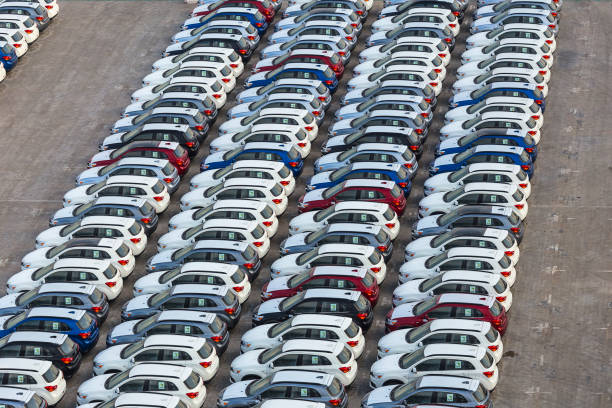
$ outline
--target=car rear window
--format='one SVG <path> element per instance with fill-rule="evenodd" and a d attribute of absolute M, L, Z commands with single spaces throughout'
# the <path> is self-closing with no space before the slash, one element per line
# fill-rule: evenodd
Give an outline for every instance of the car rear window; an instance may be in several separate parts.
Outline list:
<path fill-rule="evenodd" d="M 175 156 L 181 158 L 179 157 L 184 157 L 182 156 L 186 155 L 186 151 L 182 146 L 178 145 L 174 151 Z"/>
<path fill-rule="evenodd" d="M 210 357 L 214 349 L 212 345 L 211 345 L 207 342 L 205 342 L 203 346 L 198 350 L 198 355 L 202 358 L 204 359 Z"/>
<path fill-rule="evenodd" d="M 506 234 L 508 235 L 502 240 L 502 244 L 503 244 L 505 248 L 510 248 L 514 245 L 515 241 L 514 237 L 510 234 Z"/>
<path fill-rule="evenodd" d="M 103 275 L 108 279 L 111 279 L 116 275 L 117 271 L 114 265 L 108 265 L 110 266 L 103 271 Z"/>
<path fill-rule="evenodd" d="M 338 360 L 343 364 L 345 364 L 349 362 L 352 356 L 352 352 L 345 346 L 340 352 L 337 356 Z"/>
<path fill-rule="evenodd" d="M 374 265 L 379 263 L 381 259 L 381 255 L 377 252 L 373 252 L 368 258 L 369 261 Z"/>
<path fill-rule="evenodd" d="M 393 197 L 398 198 L 402 195 L 402 192 L 399 187 L 395 184 L 391 189 L 391 193 Z"/>
<path fill-rule="evenodd" d="M 242 253 L 242 256 L 247 260 L 249 260 L 255 257 L 256 255 L 255 251 L 251 247 L 247 247 Z"/>
<path fill-rule="evenodd" d="M 274 197 L 277 197 L 282 194 L 284 190 L 283 189 L 279 183 L 275 183 L 273 187 L 270 190 L 270 191 Z"/>
<path fill-rule="evenodd" d="M 36 394 L 34 394 L 30 400 L 23 406 L 26 408 L 39 408 L 45 406 L 47 406 L 46 401 L 44 404 L 42 399 L 43 398 Z M 9 408 L 11 406 L 9 405 L 5 405 L 5 407 Z"/>
<path fill-rule="evenodd" d="M 265 231 L 264 230 L 261 226 L 257 225 L 251 232 L 254 238 L 257 239 L 261 238 L 264 234 Z"/>
<path fill-rule="evenodd" d="M 222 321 L 217 317 L 214 318 L 209 327 L 210 329 L 213 333 L 218 333 L 222 331 L 223 325 Z"/>
<path fill-rule="evenodd" d="M 342 391 L 342 386 L 340 382 L 335 376 L 331 383 L 327 388 L 327 392 L 328 392 L 330 396 L 334 396 L 339 395 Z"/>
<path fill-rule="evenodd" d="M 509 216 L 508 219 L 512 225 L 517 225 L 520 221 L 520 219 L 518 215 L 513 211 L 512 212 Z"/>
<path fill-rule="evenodd" d="M 483 402 L 487 399 L 488 393 L 483 387 L 480 383 L 475 391 L 474 390 L 473 396 L 476 402 Z"/>
<path fill-rule="evenodd" d="M 366 273 L 362 279 L 362 283 L 365 287 L 369 287 L 373 285 L 375 281 L 375 280 L 372 274 L 368 272 L 369 273 Z"/>
<path fill-rule="evenodd" d="M 125 257 L 129 252 L 129 248 L 126 244 L 122 244 L 117 250 L 117 254 L 121 257 Z"/>
<path fill-rule="evenodd" d="M 491 326 L 491 327 L 485 336 L 488 341 L 492 343 L 492 342 L 496 341 L 499 335 L 500 335 L 498 331 Z"/>
<path fill-rule="evenodd" d="M 412 152 L 409 150 L 405 150 L 402 154 L 402 158 L 407 161 L 411 161 L 412 160 L 414 156 Z M 420 118 L 420 116 L 419 116 L 414 119 L 416 119 Z M 417 126 L 421 126 L 419 125 L 417 124 Z"/>
<path fill-rule="evenodd" d="M 290 171 L 286 166 L 282 166 L 278 171 L 279 176 L 282 178 L 286 178 L 290 176 Z"/>
<path fill-rule="evenodd" d="M 381 228 L 377 235 L 375 236 L 378 243 L 386 243 L 389 238 L 389 236 L 384 229 Z"/>
<path fill-rule="evenodd" d="M 245 274 L 241 269 L 237 269 L 237 270 L 231 277 L 232 282 L 235 283 L 239 283 L 245 280 Z"/>
<path fill-rule="evenodd" d="M 164 187 L 160 181 L 157 181 L 152 187 L 152 191 L 156 194 L 158 194 L 162 192 L 164 188 Z"/>
<path fill-rule="evenodd" d="M 86 329 L 90 327 L 91 327 L 93 320 L 91 316 L 87 313 L 85 313 L 77 322 L 77 326 L 81 329 Z"/>
<path fill-rule="evenodd" d="M 63 355 L 67 355 L 72 354 L 75 349 L 75 343 L 68 337 L 67 336 L 65 340 L 59 347 L 59 349 Z"/>
<path fill-rule="evenodd" d="M 490 310 L 493 316 L 498 316 L 502 313 L 502 309 L 503 310 L 501 305 L 496 299 L 493 304 L 490 308 Z"/>
<path fill-rule="evenodd" d="M 236 297 L 233 292 L 228 290 L 226 294 L 224 295 L 222 299 L 225 305 L 231 305 L 235 303 L 236 299 Z"/>
<path fill-rule="evenodd" d="M 269 205 L 266 205 L 260 213 L 263 218 L 266 219 L 267 219 L 273 216 L 274 213 L 272 209 Z"/>
<path fill-rule="evenodd" d="M 511 263 L 510 258 L 507 256 L 505 255 L 500 259 L 499 264 L 502 268 L 506 268 L 510 267 Z"/>
<path fill-rule="evenodd" d="M 485 352 L 485 355 L 480 361 L 484 368 L 488 368 L 492 366 L 493 362 L 494 362 L 492 357 L 489 352 Z"/>
<path fill-rule="evenodd" d="M 141 213 L 145 215 L 148 214 L 150 214 L 154 212 L 152 205 L 145 201 L 141 206 L 140 209 Z"/>
<path fill-rule="evenodd" d="M 346 335 L 350 338 L 353 338 L 359 334 L 359 328 L 355 322 L 353 321 L 351 321 L 351 322 L 347 328 L 345 330 Z"/>
<path fill-rule="evenodd" d="M 386 211 L 383 214 L 383 218 L 384 216 L 385 220 L 389 221 L 393 219 L 395 215 L 395 212 L 390 208 L 392 207 L 388 207 Z"/>
<path fill-rule="evenodd" d="M 192 371 L 192 373 L 186 378 L 184 382 L 185 386 L 189 389 L 193 389 L 197 387 L 199 384 L 201 379 L 200 378 L 196 373 Z"/>
<path fill-rule="evenodd" d="M 361 295 L 360 295 L 355 303 L 355 306 L 358 311 L 366 311 L 368 308 L 368 303 L 369 303 L 365 297 Z"/>
<path fill-rule="evenodd" d="M 512 196 L 518 203 L 524 199 L 524 195 L 521 191 L 517 189 Z"/>
<path fill-rule="evenodd" d="M 503 278 L 500 278 L 496 284 L 495 283 L 494 288 L 498 294 L 500 294 L 504 292 L 507 288 L 507 284 Z"/>
<path fill-rule="evenodd" d="M 135 222 L 134 223 L 128 230 L 132 235 L 136 235 L 140 233 L 141 232 L 143 228 L 139 223 Z"/>
<path fill-rule="evenodd" d="M 55 365 L 51 364 L 51 365 L 47 371 L 42 375 L 44 379 L 47 383 L 50 383 L 57 379 L 60 373 L 60 371 Z"/>

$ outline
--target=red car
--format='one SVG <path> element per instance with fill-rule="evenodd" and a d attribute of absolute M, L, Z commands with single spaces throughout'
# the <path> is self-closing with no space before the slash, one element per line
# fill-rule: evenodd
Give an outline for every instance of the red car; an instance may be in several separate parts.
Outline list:
<path fill-rule="evenodd" d="M 503 307 L 494 297 L 470 294 L 450 293 L 440 295 L 418 302 L 405 303 L 390 310 L 386 316 L 386 332 L 394 331 L 399 329 L 417 327 L 431 320 L 452 318 L 457 319 L 467 319 L 485 321 L 489 322 L 503 335 L 507 326 L 507 316 Z"/>
<path fill-rule="evenodd" d="M 88 167 L 99 167 L 108 165 L 126 157 L 142 157 L 158 159 L 166 159 L 177 168 L 179 174 L 182 175 L 186 173 L 190 164 L 190 159 L 187 150 L 175 142 L 153 141 L 136 141 L 128 144 L 118 149 L 102 151 L 93 156 L 88 163 Z"/>
<path fill-rule="evenodd" d="M 338 202 L 347 201 L 364 201 L 386 203 L 399 215 L 403 214 L 406 206 L 406 199 L 402 191 L 394 182 L 371 179 L 352 179 L 328 188 L 316 189 L 308 192 L 301 197 L 298 202 L 298 212 L 303 213 L 308 211 L 324 209 Z"/>
<path fill-rule="evenodd" d="M 343 289 L 360 291 L 359 292 L 370 301 L 372 305 L 376 304 L 379 294 L 379 288 L 375 277 L 369 272 L 367 268 L 356 268 L 340 266 L 320 266 L 299 274 L 289 276 L 285 276 L 274 279 L 267 283 L 262 288 L 262 301 L 282 297 L 287 297 L 292 296 L 304 290 L 314 288 Z"/>
<path fill-rule="evenodd" d="M 252 73 L 274 70 L 288 63 L 307 63 L 324 64 L 330 67 L 335 73 L 337 78 L 339 78 L 343 75 L 344 67 L 341 57 L 336 53 L 332 51 L 308 49 L 294 49 L 288 54 L 273 58 L 264 59 L 258 62 L 252 70 Z"/>
<path fill-rule="evenodd" d="M 193 17 L 206 15 L 218 9 L 230 7 L 251 8 L 257 8 L 260 13 L 262 13 L 268 23 L 272 21 L 275 15 L 275 9 L 273 4 L 267 0 L 221 0 L 214 3 L 202 5 L 195 8 L 191 16 Z"/>

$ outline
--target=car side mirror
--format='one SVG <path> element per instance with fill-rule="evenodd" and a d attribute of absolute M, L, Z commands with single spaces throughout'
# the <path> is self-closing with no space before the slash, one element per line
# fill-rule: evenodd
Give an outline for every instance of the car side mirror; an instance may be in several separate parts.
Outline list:
<path fill-rule="evenodd" d="M 134 364 L 135 362 L 135 358 L 133 357 L 131 357 L 129 361 L 130 361 L 130 363 Z"/>
<path fill-rule="evenodd" d="M 307 265 L 306 263 L 306 268 L 311 268 L 312 267 L 310 263 L 308 263 Z"/>
<path fill-rule="evenodd" d="M 454 207 L 455 206 L 459 205 L 458 201 L 456 200 L 454 201 L 453 202 Z"/>
<path fill-rule="evenodd" d="M 410 372 L 413 373 L 417 373 L 417 369 L 415 367 L 411 367 Z"/>
<path fill-rule="evenodd" d="M 274 368 L 274 364 L 272 363 L 270 363 L 269 366 L 269 368 Z"/>
<path fill-rule="evenodd" d="M 464 184 L 463 180 L 459 180 L 457 183 L 458 185 L 463 186 Z"/>
<path fill-rule="evenodd" d="M 429 291 L 428 294 L 428 296 L 433 297 L 434 296 L 434 292 L 433 291 Z"/>
<path fill-rule="evenodd" d="M 119 388 L 115 388 L 114 391 L 115 394 L 119 394 L 120 392 Z"/>
<path fill-rule="evenodd" d="M 419 341 L 417 344 L 418 347 L 423 347 L 424 345 L 422 341 Z"/>

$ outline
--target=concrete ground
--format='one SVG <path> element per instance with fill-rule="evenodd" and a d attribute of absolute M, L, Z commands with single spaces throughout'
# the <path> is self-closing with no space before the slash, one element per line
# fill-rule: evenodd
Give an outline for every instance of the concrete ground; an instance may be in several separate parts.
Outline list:
<path fill-rule="evenodd" d="M 527 233 L 521 247 L 520 276 L 514 288 L 515 301 L 510 314 L 510 326 L 505 338 L 506 358 L 502 359 L 501 378 L 494 396 L 495 406 L 546 408 L 585 406 L 600 408 L 612 406 L 610 382 L 610 316 L 612 309 L 611 269 L 609 265 L 612 212 L 610 155 L 612 142 L 605 132 L 612 124 L 604 109 L 612 102 L 606 81 L 610 70 L 608 38 L 612 9 L 607 2 L 566 2 L 547 104 L 546 120 L 530 205 Z M 192 6 L 176 1 L 61 1 L 62 13 L 0 87 L 0 263 L 3 282 L 19 269 L 20 258 L 32 248 L 37 233 L 46 228 L 49 216 L 61 206 L 61 199 L 96 148 L 135 90 Z M 297 213 L 296 202 L 312 172 L 312 166 L 344 90 L 341 85 L 309 158 L 273 245 L 238 327 L 233 331 L 229 350 L 223 356 L 220 372 L 208 385 L 207 407 L 214 406 L 218 392 L 229 383 L 228 365 L 237 354 L 241 334 L 250 327 L 250 316 L 281 240 L 286 236 L 288 220 Z M 388 267 L 394 272 L 402 264 L 404 246 L 410 239 L 409 227 L 416 216 L 416 208 L 448 99 L 462 45 L 457 46 L 434 123 L 402 223 L 404 227 Z M 384 334 L 384 319 L 396 281 L 392 272 L 382 288 L 382 297 L 376 309 L 376 323 L 367 334 L 368 349 L 360 361 L 360 375 L 350 390 L 351 408 L 358 407 L 360 399 L 368 390 L 369 365 L 375 360 L 377 340 Z M 155 252 L 153 242 L 140 259 L 121 297 L 115 301 L 97 348 L 87 355 L 78 375 L 69 380 L 69 391 L 59 407 L 74 407 L 76 387 L 90 376 L 92 357 L 103 348 L 107 330 L 119 321 L 119 307 L 131 297 L 131 286 L 144 272 L 144 261 Z M 154 240 L 166 231 L 168 218 L 178 211 L 177 198 L 188 189 L 185 182 L 162 218 Z M 381 5 L 378 1 L 367 22 L 371 25 Z M 342 82 L 349 80 L 356 56 Z M 198 162 L 208 152 L 205 147 L 194 161 Z M 197 165 L 193 165 L 187 179 L 198 172 Z M 213 138 L 221 118 L 211 132 Z"/>

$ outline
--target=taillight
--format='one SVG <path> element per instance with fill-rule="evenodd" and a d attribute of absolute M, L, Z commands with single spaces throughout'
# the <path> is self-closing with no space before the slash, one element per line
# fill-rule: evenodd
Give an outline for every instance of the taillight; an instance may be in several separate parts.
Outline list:
<path fill-rule="evenodd" d="M 330 402 L 329 403 L 333 406 L 340 406 L 338 405 L 342 402 L 341 401 L 340 399 L 332 399 L 328 401 Z"/>
<path fill-rule="evenodd" d="M 553 43 L 553 40 L 547 39 L 549 40 L 545 40 L 546 43 L 550 45 L 551 44 Z"/>
<path fill-rule="evenodd" d="M 438 68 L 434 68 L 434 71 L 437 73 L 441 73 L 442 71 L 442 70 Z"/>
<path fill-rule="evenodd" d="M 244 290 L 244 286 L 233 286 L 232 289 L 236 292 L 240 292 Z"/>
<path fill-rule="evenodd" d="M 197 398 L 199 394 L 199 392 L 189 392 L 185 394 L 191 399 Z"/>
<path fill-rule="evenodd" d="M 550 55 L 542 55 L 542 58 L 547 60 L 550 59 Z"/>
<path fill-rule="evenodd" d="M 554 29 L 556 28 L 556 25 L 554 24 L 549 24 L 548 27 Z"/>
<path fill-rule="evenodd" d="M 421 116 L 425 118 L 429 117 L 429 113 L 427 112 L 423 112 L 422 111 Z"/>
<path fill-rule="evenodd" d="M 414 130 L 416 131 L 415 132 L 420 135 L 423 134 L 424 130 L 419 128 L 418 128 Z"/>
<path fill-rule="evenodd" d="M 236 69 L 234 68 L 238 68 L 239 65 L 234 63 L 232 63 L 231 62 L 230 67 Z"/>
<path fill-rule="evenodd" d="M 208 361 L 203 361 L 199 363 L 202 367 L 207 368 L 211 366 L 212 364 L 212 362 Z"/>
<path fill-rule="evenodd" d="M 351 26 L 354 28 L 358 27 L 358 24 L 356 23 L 351 23 Z"/>
<path fill-rule="evenodd" d="M 56 390 L 58 386 L 56 385 L 49 385 L 44 387 L 47 391 L 52 392 Z"/>
<path fill-rule="evenodd" d="M 404 167 L 408 168 L 412 168 L 413 166 L 413 164 L 411 163 L 404 163 L 404 165 L 403 163 Z"/>
<path fill-rule="evenodd" d="M 42 21 L 45 19 L 41 16 L 37 16 L 36 19 L 38 21 Z M 554 28 L 553 26 L 552 28 Z"/>
<path fill-rule="evenodd" d="M 294 168 L 298 166 L 299 164 L 299 163 L 295 161 L 292 161 L 288 163 L 290 167 L 293 167 Z"/>
<path fill-rule="evenodd" d="M 79 337 L 83 339 L 87 339 L 90 335 L 90 333 L 89 332 L 85 332 L 83 333 L 79 333 Z"/>
<path fill-rule="evenodd" d="M 361 16 L 362 14 L 363 16 L 363 11 L 361 10 L 357 10 L 356 13 L 357 14 Z"/>
<path fill-rule="evenodd" d="M 153 199 L 158 202 L 162 201 L 164 197 L 162 196 L 154 196 Z"/>
<path fill-rule="evenodd" d="M 501 275 L 507 278 L 508 277 L 512 274 L 511 273 L 510 271 L 503 271 L 502 270 Z"/>
<path fill-rule="evenodd" d="M 445 53 L 440 53 L 437 55 L 441 58 L 445 58 L 447 54 Z"/>
<path fill-rule="evenodd" d="M 232 80 L 229 78 L 222 78 L 222 80 L 224 83 L 228 83 Z"/>
<path fill-rule="evenodd" d="M 536 86 L 539 90 L 543 90 L 544 88 L 544 86 L 542 85 L 538 85 Z"/>
<path fill-rule="evenodd" d="M 454 11 L 451 13 L 455 16 L 459 16 L 460 14 L 460 12 L 456 11 Z"/>
<path fill-rule="evenodd" d="M 419 147 L 418 145 L 410 145 L 409 148 L 414 151 L 418 151 Z"/>
<path fill-rule="evenodd" d="M 514 255 L 515 251 L 505 251 L 504 254 L 508 256 L 510 256 Z"/>
<path fill-rule="evenodd" d="M 248 39 L 252 41 L 253 41 L 257 38 L 254 36 L 248 36 Z"/>
<path fill-rule="evenodd" d="M 491 345 L 487 347 L 492 351 L 497 351 L 499 347 L 498 345 Z"/>
<path fill-rule="evenodd" d="M 269 227 L 273 225 L 273 222 L 271 221 L 264 221 L 263 224 L 264 226 Z"/>
<path fill-rule="evenodd" d="M 486 371 L 482 373 L 488 378 L 492 377 L 494 375 L 494 371 Z"/>
<path fill-rule="evenodd" d="M 521 183 L 518 185 L 522 188 L 527 188 L 528 184 L 526 183 Z"/>
<path fill-rule="evenodd" d="M 307 145 L 307 143 L 305 142 L 298 142 L 297 145 L 302 148 L 305 148 Z"/>
<path fill-rule="evenodd" d="M 510 228 L 513 233 L 519 233 L 520 229 L 517 227 L 512 227 Z"/>
<path fill-rule="evenodd" d="M 430 104 L 432 103 L 432 99 L 430 98 L 424 98 L 425 102 L 426 102 Z"/>
<path fill-rule="evenodd" d="M 375 273 L 377 273 L 381 271 L 381 268 L 379 267 L 371 267 L 373 268 L 369 268 Z"/>
<path fill-rule="evenodd" d="M 213 94 L 212 96 L 216 99 L 218 99 L 222 97 L 222 95 L 220 94 Z"/>
<path fill-rule="evenodd" d="M 344 367 L 339 367 L 339 370 L 344 373 L 346 373 L 350 372 L 351 368 L 350 366 L 342 366 Z"/>
<path fill-rule="evenodd" d="M 305 129 L 307 131 L 311 131 L 315 128 L 312 126 L 306 126 Z"/>
<path fill-rule="evenodd" d="M 327 98 L 328 97 L 323 96 L 319 96 L 318 99 L 323 102 L 325 102 Z"/>
<path fill-rule="evenodd" d="M 252 263 L 244 263 L 243 266 L 248 269 L 252 269 L 254 266 L 254 264 Z"/>
<path fill-rule="evenodd" d="M 120 265 L 124 266 L 128 264 L 129 262 L 129 260 L 120 260 L 118 261 Z"/>
<path fill-rule="evenodd" d="M 116 286 L 116 282 L 111 281 L 107 281 L 106 283 L 105 281 L 105 285 L 111 288 Z"/>
<path fill-rule="evenodd" d="M 3 56 L 2 58 L 7 61 L 8 61 L 12 58 L 9 56 Z"/>
<path fill-rule="evenodd" d="M 61 358 L 61 360 L 64 364 L 68 364 L 72 362 L 75 359 L 72 357 L 63 357 L 65 358 Z M 46 386 L 45 388 L 47 388 Z"/>
<path fill-rule="evenodd" d="M 539 105 L 540 105 L 544 102 L 543 101 L 538 99 L 534 101 L 536 102 L 535 103 Z"/>
<path fill-rule="evenodd" d="M 95 313 L 100 313 L 102 311 L 102 307 L 96 306 L 95 306 L 91 308 L 91 311 Z M 108 281 L 107 284 L 108 286 Z"/>
<path fill-rule="evenodd" d="M 496 299 L 500 302 L 504 302 L 506 300 L 506 296 L 497 296 Z"/>
<path fill-rule="evenodd" d="M 22 45 L 23 44 L 16 43 L 12 45 L 16 48 L 20 48 Z"/>
<path fill-rule="evenodd" d="M 180 160 L 180 159 L 176 161 L 177 166 L 182 166 L 184 164 L 183 160 Z"/>
<path fill-rule="evenodd" d="M 360 341 L 349 341 L 345 343 L 351 347 L 355 347 L 358 346 L 359 342 Z"/>
<path fill-rule="evenodd" d="M 312 114 L 316 116 L 320 116 L 321 112 L 319 111 L 312 111 Z"/>
<path fill-rule="evenodd" d="M 204 126 L 200 125 L 196 125 L 195 128 L 198 131 L 202 131 L 204 130 Z"/>
<path fill-rule="evenodd" d="M 430 82 L 429 84 L 433 87 L 434 87 L 438 86 L 438 82 Z"/>
<path fill-rule="evenodd" d="M 271 201 L 274 201 L 272 202 L 276 204 L 280 204 L 282 203 L 282 199 L 278 199 L 276 198 Z"/>
<path fill-rule="evenodd" d="M 141 238 L 130 238 L 130 241 L 135 244 L 139 243 L 141 240 Z"/>
<path fill-rule="evenodd" d="M 520 210 L 524 208 L 524 204 L 515 204 L 515 207 Z"/>
<path fill-rule="evenodd" d="M 527 171 L 530 169 L 530 165 L 521 165 L 521 169 Z"/>
<path fill-rule="evenodd" d="M 405 188 L 407 187 L 407 183 L 405 182 L 399 182 L 398 184 L 401 188 Z"/>
<path fill-rule="evenodd" d="M 385 226 L 390 229 L 394 228 L 395 227 L 395 223 L 386 223 Z"/>
<path fill-rule="evenodd" d="M 346 40 L 351 41 L 353 40 L 353 37 L 351 36 L 345 36 Z"/>
<path fill-rule="evenodd" d="M 211 340 L 217 343 L 222 341 L 223 340 L 223 336 L 213 336 L 212 335 Z"/>
<path fill-rule="evenodd" d="M 502 321 L 499 319 L 493 319 L 491 323 L 496 327 L 500 327 L 502 325 Z"/>
<path fill-rule="evenodd" d="M 190 148 L 194 146 L 196 144 L 193 142 L 187 142 L 185 143 L 187 147 L 191 147 Z M 201 128 L 202 128 L 203 129 L 198 129 L 200 130 L 204 130 L 202 126 L 196 126 L 196 130 L 198 127 Z"/>
<path fill-rule="evenodd" d="M 225 308 L 224 310 L 227 314 L 232 315 L 235 313 L 235 309 L 233 308 Z"/>
<path fill-rule="evenodd" d="M 539 120 L 540 119 L 540 115 L 532 115 L 531 118 L 535 120 Z"/>
<path fill-rule="evenodd" d="M 245 55 L 247 52 L 247 50 L 245 49 L 240 49 L 239 52 L 240 54 Z"/>
<path fill-rule="evenodd" d="M 359 319 L 363 320 L 367 318 L 368 314 L 366 313 L 358 313 L 357 316 Z"/>
<path fill-rule="evenodd" d="M 387 250 L 387 246 L 381 245 L 376 247 L 378 248 L 377 249 L 382 252 L 385 252 Z"/>
<path fill-rule="evenodd" d="M 447 37 L 448 38 L 444 38 L 444 41 L 450 44 L 452 41 L 452 39 Z"/>
<path fill-rule="evenodd" d="M 208 109 L 204 111 L 205 115 L 209 116 L 213 114 L 213 111 Z"/>
<path fill-rule="evenodd" d="M 284 186 L 286 186 L 290 184 L 290 181 L 286 180 L 282 180 L 281 182 L 280 180 L 280 184 Z"/>
<path fill-rule="evenodd" d="M 50 10 L 54 7 L 50 5 L 49 5 L 45 5 L 45 8 L 49 10 Z"/>
<path fill-rule="evenodd" d="M 265 243 L 261 241 L 255 241 L 257 242 L 253 242 L 253 245 L 256 247 L 260 247 Z"/>
<path fill-rule="evenodd" d="M 457 27 L 456 26 L 456 24 L 454 23 L 449 23 L 448 25 L 453 28 Z"/>
<path fill-rule="evenodd" d="M 33 32 L 34 31 L 30 29 L 26 29 L 25 32 L 29 34 L 32 34 Z"/>
<path fill-rule="evenodd" d="M 346 53 L 343 51 L 338 51 L 338 54 L 341 56 L 345 56 Z"/>
<path fill-rule="evenodd" d="M 255 27 L 262 27 L 263 25 L 263 23 L 258 22 L 254 24 L 257 26 Z"/>
<path fill-rule="evenodd" d="M 542 70 L 538 71 L 540 75 L 546 75 L 547 71 L 545 70 Z"/>

